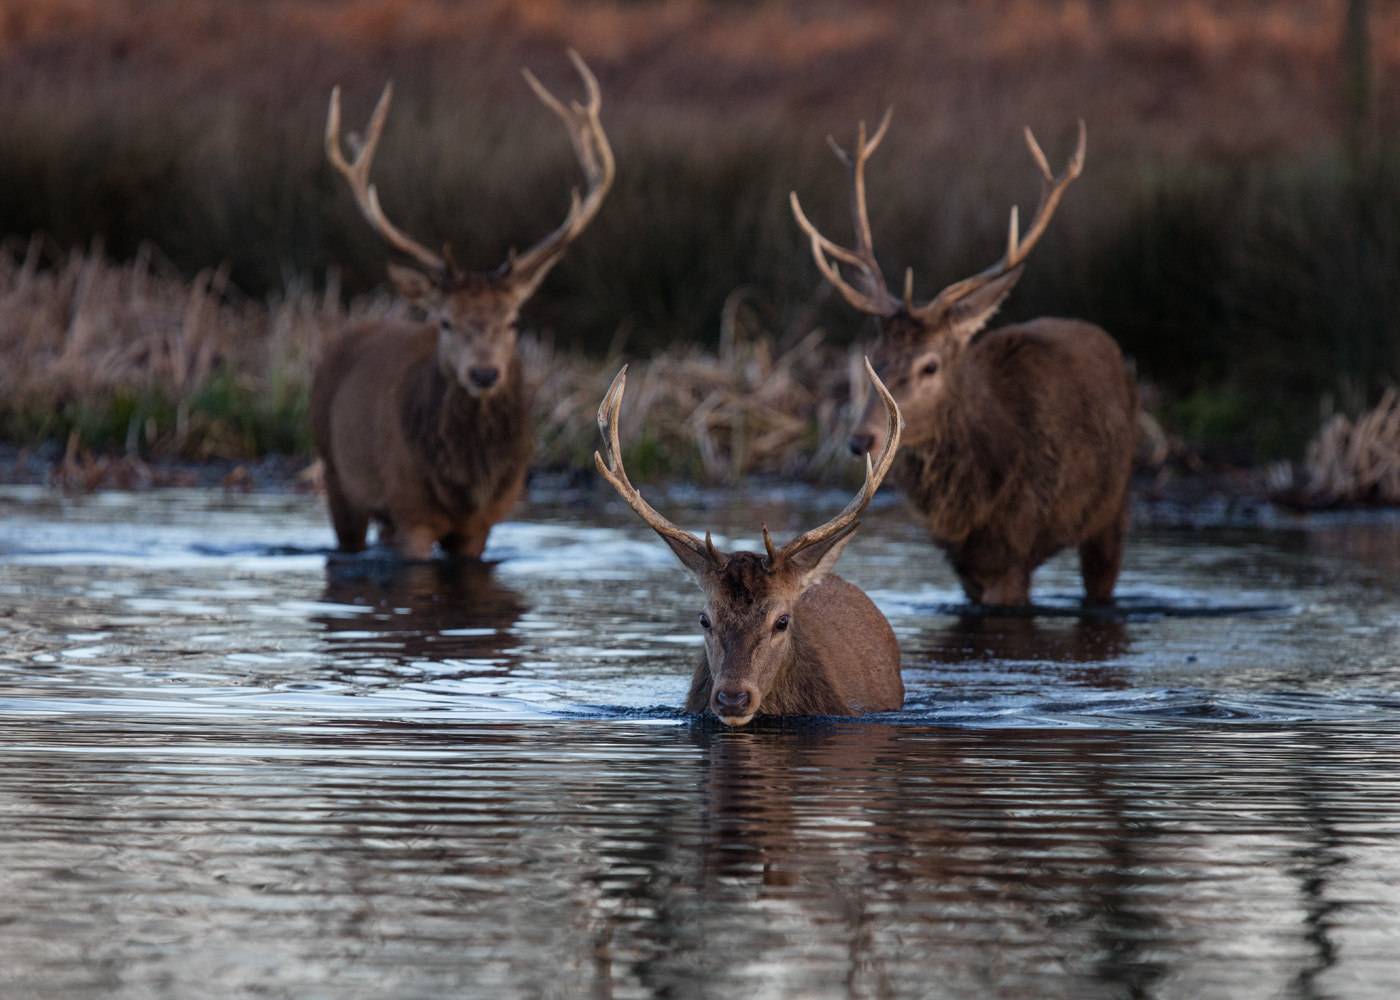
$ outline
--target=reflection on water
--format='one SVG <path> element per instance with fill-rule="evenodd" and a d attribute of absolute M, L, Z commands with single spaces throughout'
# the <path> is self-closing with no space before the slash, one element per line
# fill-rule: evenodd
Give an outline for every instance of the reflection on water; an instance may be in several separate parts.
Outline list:
<path fill-rule="evenodd" d="M 877 510 L 842 559 L 842 573 L 872 594 L 900 636 L 908 698 L 904 711 L 848 722 L 798 719 L 732 730 L 679 713 L 698 643 L 694 585 L 622 505 L 586 508 L 539 500 L 493 533 L 488 563 L 391 568 L 372 559 L 329 560 L 326 519 L 313 500 L 183 494 L 65 499 L 42 491 L 0 491 L 0 996 L 90 998 L 275 996 L 356 998 L 891 997 L 1187 997 L 1386 998 L 1400 990 L 1400 684 L 1400 531 L 1380 518 L 1248 530 L 1143 531 L 1131 537 L 1118 614 L 1080 614 L 1074 560 L 1051 561 L 1037 578 L 1037 610 L 1016 616 L 967 607 L 917 525 L 890 505 Z M 706 523 L 742 546 L 759 518 L 738 498 L 705 508 Z M 832 497 L 796 494 L 785 502 L 801 518 L 832 508 Z"/>
<path fill-rule="evenodd" d="M 520 593 L 497 582 L 492 564 L 472 559 L 446 560 L 405 565 L 388 558 L 331 558 L 326 567 L 326 584 L 321 600 L 329 609 L 310 618 L 324 626 L 325 649 L 336 665 L 353 672 L 380 660 L 401 664 L 420 661 L 455 662 L 465 665 L 507 667 L 518 640 L 511 632 L 526 608 Z"/>
<path fill-rule="evenodd" d="M 0 878 L 7 995 L 117 996 L 592 997 L 1389 997 L 1400 981 L 1393 945 L 1400 912 L 1400 779 L 1391 766 L 1400 731 L 1359 734 L 1325 728 L 1270 734 L 1229 731 L 1039 731 L 812 724 L 742 730 L 581 721 L 567 726 L 340 727 L 316 732 L 170 738 L 100 729 L 39 735 L 68 749 L 15 749 L 0 772 Z"/>
<path fill-rule="evenodd" d="M 1123 657 L 1131 650 L 1130 634 L 1125 621 L 1094 618 L 1044 621 L 1031 617 L 963 613 L 952 618 L 947 624 L 928 629 L 928 637 L 920 647 L 932 661 L 950 664 L 979 660 L 1039 661 L 1057 664 L 1100 663 Z"/>

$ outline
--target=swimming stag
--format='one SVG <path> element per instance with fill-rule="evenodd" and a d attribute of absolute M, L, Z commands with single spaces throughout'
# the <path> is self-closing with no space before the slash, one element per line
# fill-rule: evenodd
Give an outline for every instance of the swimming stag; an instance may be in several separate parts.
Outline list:
<path fill-rule="evenodd" d="M 332 165 L 346 179 L 364 216 L 390 246 L 414 259 L 415 267 L 388 265 L 395 291 L 426 314 L 423 320 L 379 320 L 349 330 L 333 342 L 315 374 L 310 396 L 313 438 L 324 463 L 328 506 L 341 550 L 363 550 L 370 520 L 381 523 L 380 540 L 393 543 L 399 557 L 413 561 L 430 558 L 436 543 L 446 555 L 481 556 L 490 527 L 503 518 L 522 490 L 533 447 L 530 406 L 516 346 L 518 310 L 597 213 L 614 177 L 614 158 L 599 119 L 601 100 L 596 78 L 572 50 L 570 56 L 586 87 L 587 103 L 562 104 L 526 70 L 524 76 L 541 101 L 564 122 L 588 183 L 585 195 L 575 189 L 565 222 L 529 250 L 512 254 L 493 272 L 464 272 L 446 253 L 440 255 L 403 233 L 386 218 L 368 173 L 389 108 L 393 84 L 386 85 L 352 162 L 341 152 L 339 87 L 332 92 L 325 136 L 326 153 Z"/>
<path fill-rule="evenodd" d="M 854 156 L 830 141 L 850 172 L 856 247 L 848 250 L 826 239 L 805 216 L 794 191 L 790 204 L 821 272 L 854 308 L 878 318 L 879 337 L 872 352 L 875 370 L 885 379 L 905 416 L 906 429 L 892 479 L 922 515 L 933 540 L 945 551 L 970 602 L 989 605 L 1028 604 L 1032 571 L 1059 550 L 1077 545 L 1088 602 L 1110 603 L 1119 572 L 1129 511 L 1129 488 L 1137 415 L 1137 385 L 1114 340 L 1099 327 L 1079 320 L 1043 318 L 990 330 L 983 329 L 1021 275 L 1025 259 L 1042 236 L 1067 186 L 1083 169 L 1086 130 L 1081 120 L 1077 147 L 1064 172 L 1055 177 L 1029 129 L 1025 140 L 1044 178 L 1039 205 L 1023 239 L 1013 205 L 1006 251 L 997 264 L 947 287 L 927 303 L 914 302 L 912 269 L 907 272 L 902 299 L 889 293 L 874 254 L 865 198 L 865 162 L 887 132 L 889 112 L 871 139 L 860 125 Z M 858 456 L 882 445 L 878 403 L 872 398 L 849 441 Z"/>
<path fill-rule="evenodd" d="M 630 483 L 622 463 L 617 420 L 628 371 L 624 365 L 600 405 L 598 419 L 608 456 L 607 462 L 595 451 L 595 462 L 601 474 L 668 545 L 702 588 L 706 600 L 699 616 L 705 649 L 695 669 L 685 708 L 689 713 L 711 712 L 730 726 L 744 725 L 757 715 L 854 715 L 902 708 L 904 694 L 898 645 L 890 625 L 864 592 L 831 571 L 858 526 L 857 517 L 865 509 L 889 468 L 900 439 L 900 418 L 897 404 L 877 378 L 874 384 L 886 407 L 885 444 L 874 463 L 867 454 L 864 486 L 837 517 L 776 549 L 764 525 L 765 554 L 717 551 L 707 531 L 704 541 L 676 526 L 653 509 Z"/>

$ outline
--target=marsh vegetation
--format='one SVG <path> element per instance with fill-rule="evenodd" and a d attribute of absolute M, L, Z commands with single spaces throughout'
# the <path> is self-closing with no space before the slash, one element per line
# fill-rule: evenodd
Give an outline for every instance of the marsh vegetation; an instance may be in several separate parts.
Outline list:
<path fill-rule="evenodd" d="M 896 127 L 872 170 L 872 216 L 890 274 L 912 266 L 922 295 L 997 258 L 1009 205 L 1034 201 L 1018 131 L 1031 124 L 1054 160 L 1065 154 L 1079 116 L 1089 123 L 1089 161 L 1003 316 L 1076 315 L 1108 328 L 1135 362 L 1151 409 L 1177 453 L 1210 464 L 1296 459 L 1330 416 L 1362 417 L 1400 377 L 1400 104 L 1400 8 L 1371 5 L 1369 105 L 1348 111 L 1341 0 L 1159 5 L 1141 0 L 916 4 L 567 0 L 384 3 L 18 0 L 0 16 L 0 108 L 8 136 L 0 151 L 0 337 L 0 426 L 13 444 L 53 440 L 156 457 L 309 453 L 304 414 L 307 373 L 324 341 L 348 320 L 399 309 L 383 290 L 384 251 L 324 162 L 320 141 L 328 92 L 341 83 L 350 120 L 362 120 L 386 77 L 397 81 L 396 109 L 375 171 L 390 215 L 467 266 L 487 264 L 555 224 L 574 176 L 572 153 L 518 74 L 527 65 L 549 86 L 569 86 L 568 45 L 598 72 L 619 167 L 617 185 L 595 223 L 539 292 L 525 315 L 544 465 L 579 466 L 595 447 L 592 413 L 619 356 L 642 361 L 649 410 L 636 435 L 636 468 L 727 480 L 762 470 L 817 479 L 853 475 L 839 451 L 851 413 L 850 373 L 870 332 L 828 296 L 786 208 L 795 187 L 810 215 L 829 225 L 846 218 L 844 183 L 823 142 L 894 106 Z"/>

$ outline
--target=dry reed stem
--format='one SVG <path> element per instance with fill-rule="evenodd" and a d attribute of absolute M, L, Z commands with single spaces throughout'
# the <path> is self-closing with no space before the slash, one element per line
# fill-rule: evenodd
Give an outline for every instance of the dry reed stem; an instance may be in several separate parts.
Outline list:
<path fill-rule="evenodd" d="M 808 480 L 847 477 L 845 442 L 853 418 L 848 380 L 852 371 L 862 373 L 859 350 L 825 344 L 821 330 L 812 330 L 786 344 L 776 341 L 736 310 L 725 309 L 726 327 L 716 353 L 685 344 L 632 363 L 631 390 L 621 415 L 621 436 L 635 448 L 653 451 L 671 471 L 686 471 L 707 482 L 732 483 L 752 474 L 770 474 Z M 530 342 L 523 348 L 526 364 L 537 387 L 536 422 L 540 444 L 538 459 L 545 465 L 584 465 L 596 445 L 595 418 L 597 407 L 622 359 L 600 361 L 557 355 L 546 345 Z"/>
<path fill-rule="evenodd" d="M 1304 499 L 1315 505 L 1377 502 L 1387 504 L 1400 503 L 1400 396 L 1394 388 L 1389 388 L 1376 407 L 1353 422 L 1343 415 L 1336 415 L 1327 422 L 1307 450 L 1305 461 L 1308 478 Z"/>
<path fill-rule="evenodd" d="M 322 296 L 300 287 L 270 304 L 239 297 L 221 273 L 205 271 L 185 283 L 146 253 L 124 266 L 107 262 L 98 250 L 72 252 L 45 268 L 38 263 L 44 252 L 32 245 L 0 249 L 0 419 L 11 421 L 28 410 L 59 414 L 74 399 L 92 402 L 154 390 L 177 405 L 178 426 L 157 432 L 133 427 L 128 462 L 119 468 L 92 456 L 74 435 L 52 478 L 69 487 L 104 482 L 139 485 L 155 481 L 136 457 L 133 441 L 145 433 L 145 455 L 203 457 L 237 451 L 230 442 L 202 439 L 191 423 L 191 403 L 212 374 L 227 370 L 256 396 L 273 391 L 277 383 L 304 393 L 322 344 L 346 325 L 404 310 L 385 296 L 342 307 L 334 283 Z M 843 450 L 854 407 L 864 406 L 863 384 L 849 405 L 851 374 L 861 375 L 860 352 L 827 345 L 820 330 L 792 331 L 775 340 L 737 292 L 725 309 L 720 349 L 713 353 L 685 344 L 634 364 L 634 390 L 623 413 L 625 440 L 640 442 L 653 453 L 651 466 L 712 482 L 732 482 L 758 472 L 804 479 L 846 478 L 850 465 Z M 535 392 L 540 464 L 587 468 L 596 442 L 595 410 L 621 360 L 592 360 L 526 336 L 520 354 Z"/>

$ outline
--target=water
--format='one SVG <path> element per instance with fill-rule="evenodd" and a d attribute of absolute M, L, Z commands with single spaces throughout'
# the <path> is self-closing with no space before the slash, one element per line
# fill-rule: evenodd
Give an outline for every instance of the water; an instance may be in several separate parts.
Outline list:
<path fill-rule="evenodd" d="M 979 617 L 963 605 L 955 581 L 898 504 L 881 496 L 839 569 L 874 596 L 902 641 L 906 709 L 857 721 L 808 720 L 730 730 L 679 713 L 698 646 L 698 591 L 653 534 L 619 503 L 543 490 L 492 536 L 490 569 L 396 571 L 373 561 L 326 565 L 331 536 L 315 499 L 192 491 L 69 498 L 15 486 L 0 495 L 0 997 L 214 997 L 1202 997 L 1393 998 L 1400 983 L 1400 519 L 1382 515 L 1216 528 L 1139 528 L 1131 537 L 1117 614 L 1081 615 L 1073 559 L 1056 560 L 1037 575 L 1035 614 Z M 674 491 L 662 508 L 683 526 L 715 529 L 720 546 L 757 548 L 765 519 L 779 541 L 840 509 L 837 493 L 760 491 L 736 495 Z"/>

